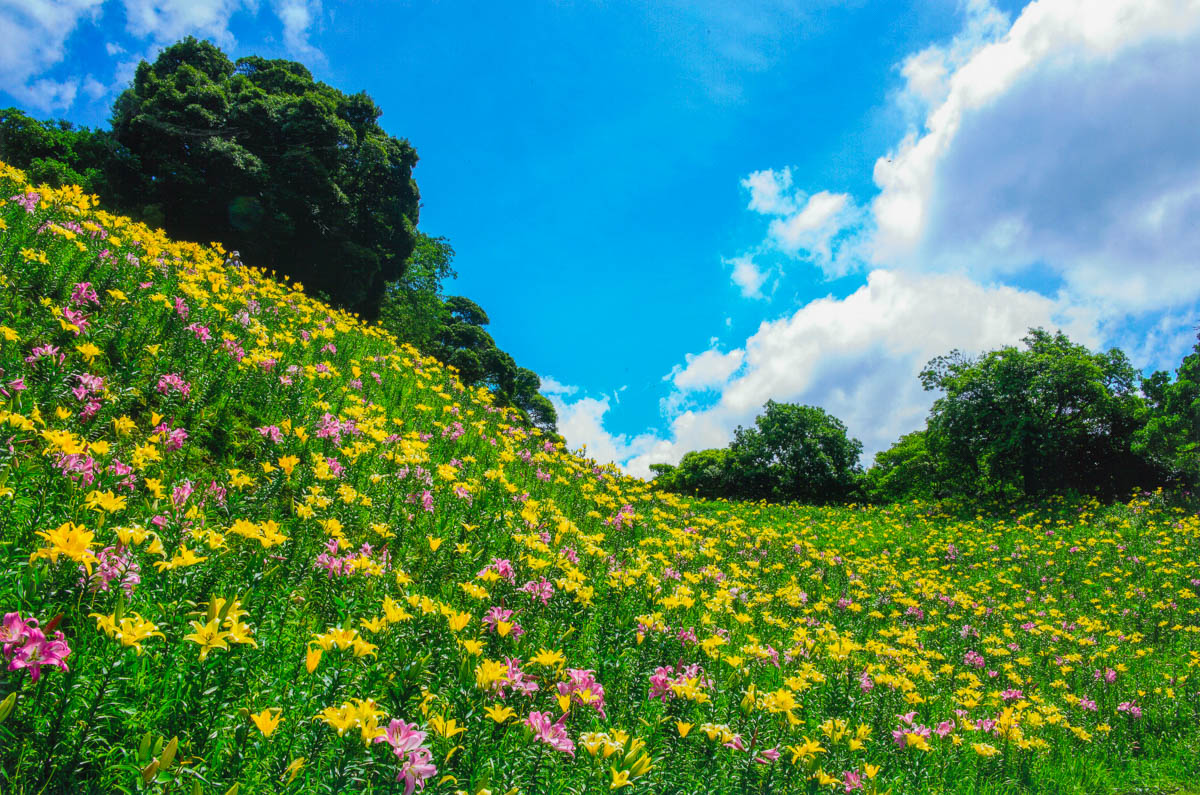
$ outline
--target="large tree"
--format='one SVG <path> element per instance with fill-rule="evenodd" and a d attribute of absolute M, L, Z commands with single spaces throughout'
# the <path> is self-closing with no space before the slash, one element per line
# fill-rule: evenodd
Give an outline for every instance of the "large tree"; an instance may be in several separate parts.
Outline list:
<path fill-rule="evenodd" d="M 818 407 L 768 401 L 762 414 L 757 417 L 753 428 L 738 428 L 730 448 L 735 474 L 737 496 L 748 499 L 761 499 L 819 504 L 842 502 L 853 498 L 859 489 L 861 474 L 859 460 L 862 450 L 861 442 L 848 436 L 847 429 L 841 421 Z"/>
<path fill-rule="evenodd" d="M 678 465 L 654 464 L 649 467 L 655 474 L 655 484 L 667 491 L 710 499 L 727 498 L 737 498 L 738 492 L 732 457 L 728 448 L 689 451 L 683 456 Z"/>
<path fill-rule="evenodd" d="M 145 179 L 137 210 L 146 219 L 159 222 L 172 236 L 199 241 L 217 240 L 241 253 L 243 261 L 272 268 L 368 317 L 376 317 L 386 284 L 400 277 L 414 246 L 419 197 L 412 173 L 418 157 L 409 142 L 387 135 L 378 124 L 381 111 L 366 93 L 349 95 L 316 80 L 301 63 L 248 56 L 232 63 L 216 45 L 190 37 L 164 50 L 153 63 L 141 62 L 131 86 L 115 102 L 112 121 L 114 139 L 140 161 Z"/>
<path fill-rule="evenodd" d="M 1158 481 L 1158 474 L 1131 448 L 1142 403 L 1136 389 L 1138 380 L 1134 369 L 1119 348 L 1096 354 L 1070 340 L 1061 332 L 1054 333 L 1032 328 L 1023 340 L 1024 348 L 1006 347 L 973 359 L 955 351 L 932 360 L 920 375 L 925 389 L 943 392 L 931 408 L 925 444 L 939 467 L 939 480 L 957 492 L 1022 497 L 1073 490 L 1110 496 L 1126 495 L 1132 487 Z"/>
<path fill-rule="evenodd" d="M 1200 336 L 1191 353 L 1182 360 L 1173 382 L 1166 372 L 1157 372 L 1143 381 L 1142 390 L 1147 399 L 1146 425 L 1136 433 L 1134 449 L 1145 455 L 1164 469 L 1175 482 L 1195 488 L 1200 485 Z"/>
<path fill-rule="evenodd" d="M 941 492 L 938 468 L 927 447 L 927 431 L 921 430 L 905 434 L 888 449 L 877 454 L 873 464 L 866 474 L 866 487 L 872 499 L 882 502 L 898 502 L 915 499 L 927 499 L 940 496 Z"/>
<path fill-rule="evenodd" d="M 88 192 L 102 196 L 109 209 L 124 210 L 143 192 L 143 179 L 137 158 L 117 142 L 110 132 L 78 127 L 65 120 L 50 121 L 33 119 L 16 108 L 0 109 L 0 160 L 23 169 L 32 184 L 49 184 L 54 187 L 78 184 Z"/>

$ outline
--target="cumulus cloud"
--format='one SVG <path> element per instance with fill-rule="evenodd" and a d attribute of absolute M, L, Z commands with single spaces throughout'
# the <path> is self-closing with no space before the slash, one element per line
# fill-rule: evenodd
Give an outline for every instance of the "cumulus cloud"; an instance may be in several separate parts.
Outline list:
<path fill-rule="evenodd" d="M 235 45 L 235 39 L 229 29 L 229 21 L 235 12 L 257 5 L 251 0 L 121 0 L 125 10 L 127 29 L 133 35 L 156 44 L 169 43 L 189 34 L 211 39 L 221 46 L 227 48 Z"/>
<path fill-rule="evenodd" d="M 820 191 L 807 199 L 799 210 L 787 216 L 773 220 L 769 228 L 769 239 L 782 251 L 794 255 L 804 252 L 825 268 L 833 260 L 831 246 L 835 236 L 852 224 L 856 213 L 854 203 L 848 194 Z"/>
<path fill-rule="evenodd" d="M 1050 268 L 1080 300 L 1098 300 L 1115 311 L 1139 312 L 1200 297 L 1200 282 L 1192 274 L 1200 244 L 1200 148 L 1195 147 L 1195 130 L 1200 128 L 1200 105 L 1195 102 L 1196 74 L 1200 74 L 1200 4 L 1178 0 L 1117 0 L 1099 4 L 1076 0 L 1047 0 L 1029 5 L 1001 36 L 997 24 L 987 23 L 956 54 L 932 50 L 906 62 L 907 95 L 932 103 L 922 126 L 876 163 L 873 177 L 880 191 L 871 204 L 873 228 L 871 258 L 873 263 L 912 269 L 964 270 L 980 278 L 1003 277 L 1034 265 Z M 944 68 L 945 77 L 935 88 L 932 74 Z"/>
<path fill-rule="evenodd" d="M 770 169 L 753 172 L 740 183 L 750 194 L 749 209 L 762 214 L 783 215 L 794 212 L 796 208 L 791 194 L 792 178 L 790 167 L 778 171 Z"/>
<path fill-rule="evenodd" d="M 962 29 L 948 44 L 934 44 L 905 58 L 898 68 L 905 79 L 904 91 L 897 99 L 906 110 L 919 113 L 943 102 L 950 90 L 950 76 L 984 46 L 1001 38 L 1011 25 L 1007 15 L 994 8 L 988 0 L 968 0 L 963 5 L 965 21 Z"/>
<path fill-rule="evenodd" d="M 847 297 L 817 299 L 786 316 L 764 322 L 741 346 L 690 354 L 666 376 L 673 389 L 661 402 L 667 432 L 637 444 L 608 448 L 632 475 L 649 476 L 651 463 L 676 462 L 686 451 L 726 445 L 737 425 L 749 425 L 768 399 L 819 405 L 843 420 L 871 457 L 903 434 L 922 426 L 934 396 L 922 391 L 917 375 L 929 358 L 956 348 L 975 353 L 1018 342 L 1029 327 L 1063 328 L 1074 340 L 1094 348 L 1118 344 L 1140 365 L 1172 369 L 1190 348 L 1200 292 L 1194 261 L 1200 249 L 1200 149 L 1194 145 L 1200 122 L 1195 75 L 1200 74 L 1200 3 L 1195 0 L 1038 0 L 1011 22 L 985 0 L 966 0 L 963 30 L 949 42 L 928 47 L 896 65 L 905 83 L 891 99 L 913 122 L 913 129 L 875 163 L 876 196 L 856 197 L 799 185 L 791 168 L 755 170 L 742 181 L 750 210 L 770 219 L 760 245 L 731 260 L 734 281 L 747 296 L 761 297 L 769 276 L 755 260 L 771 251 L 813 262 L 831 276 L 861 267 L 867 282 Z M 603 412 L 594 415 L 602 432 Z"/>
<path fill-rule="evenodd" d="M 874 163 L 875 196 L 857 198 L 825 189 L 807 194 L 789 167 L 753 171 L 741 182 L 749 195 L 748 209 L 771 218 L 760 246 L 728 262 L 737 263 L 733 276 L 745 296 L 760 297 L 770 273 L 752 266 L 754 256 L 770 249 L 817 265 L 829 277 L 878 268 L 965 272 L 979 279 L 1012 279 L 1035 267 L 1050 274 L 1081 302 L 1100 303 L 1115 312 L 1139 313 L 1200 299 L 1200 280 L 1192 276 L 1200 246 L 1200 149 L 1194 142 L 1200 119 L 1195 76 L 1200 73 L 1200 4 L 1194 0 L 1043 0 L 1029 4 L 1013 22 L 986 0 L 964 0 L 964 27 L 951 41 L 926 47 L 897 64 L 904 84 L 890 100 L 911 119 L 912 129 Z"/>
<path fill-rule="evenodd" d="M 851 241 L 845 233 L 861 223 L 862 213 L 849 194 L 823 191 L 808 195 L 794 188 L 791 170 L 786 167 L 780 170 L 769 169 L 753 172 L 740 183 L 750 193 L 747 208 L 757 213 L 772 217 L 765 240 L 758 251 L 778 251 L 790 256 L 809 260 L 830 275 L 843 275 L 851 266 L 845 261 L 854 248 L 845 244 Z M 772 274 L 759 268 L 754 261 L 754 251 L 726 260 L 734 266 L 731 278 L 745 297 L 763 298 L 761 287 Z"/>
<path fill-rule="evenodd" d="M 574 394 L 578 391 L 578 387 L 571 385 L 564 384 L 551 376 L 543 376 L 541 379 L 540 392 L 546 395 L 570 395 Z"/>
<path fill-rule="evenodd" d="M 685 357 L 685 366 L 677 365 L 668 376 L 676 389 L 684 392 L 708 389 L 723 386 L 732 374 L 739 369 L 744 359 L 744 351 L 738 349 L 724 353 L 714 348 L 697 355 L 688 353 Z"/>
<path fill-rule="evenodd" d="M 4 44 L 0 49 L 0 82 L 8 92 L 24 104 L 45 111 L 57 111 L 70 107 L 79 89 L 79 79 L 58 81 L 43 76 L 47 69 L 60 62 L 65 56 L 66 43 L 82 20 L 96 18 L 103 0 L 0 0 L 0 39 Z"/>
<path fill-rule="evenodd" d="M 67 58 L 68 42 L 83 23 L 98 23 L 118 5 L 124 15 L 126 32 L 136 40 L 133 48 L 150 58 L 163 46 L 188 35 L 211 39 L 227 50 L 237 45 L 229 23 L 237 13 L 258 14 L 259 0 L 0 0 L 0 86 L 20 102 L 44 112 L 64 111 L 74 103 L 81 92 L 93 100 L 127 83 L 137 60 L 126 59 L 117 64 L 114 83 L 106 84 L 92 75 L 57 80 L 46 74 Z M 322 9 L 320 0 L 275 0 L 270 6 L 281 25 L 284 44 L 291 54 L 312 61 L 323 57 L 309 40 L 313 29 L 319 22 Z M 129 52 L 123 43 L 107 41 L 104 50 L 110 58 L 117 58 Z"/>
<path fill-rule="evenodd" d="M 719 384 L 719 397 L 709 407 L 684 410 L 671 421 L 669 437 L 647 445 L 643 453 L 622 461 L 631 474 L 648 477 L 650 463 L 675 462 L 687 451 L 728 444 L 735 426 L 751 424 L 768 399 L 820 406 L 844 421 L 853 435 L 862 441 L 868 459 L 907 431 L 920 427 L 933 399 L 920 385 L 917 374 L 930 358 L 955 348 L 976 352 L 1016 343 L 1031 326 L 1061 327 L 1077 340 L 1094 346 L 1100 340 L 1095 317 L 1036 293 L 998 284 L 982 285 L 961 274 L 920 274 L 878 270 L 869 274 L 866 284 L 844 299 L 829 297 L 813 300 L 789 316 L 763 323 L 740 349 L 724 353 L 714 348 L 686 358 L 687 364 L 673 372 L 673 382 L 680 391 Z"/>
<path fill-rule="evenodd" d="M 764 298 L 762 288 L 770 274 L 770 270 L 761 269 L 755 262 L 752 255 L 742 255 L 725 261 L 727 265 L 732 266 L 731 275 L 731 280 L 740 290 L 743 297 L 752 298 Z"/>
<path fill-rule="evenodd" d="M 608 394 L 600 398 L 582 397 L 568 402 L 563 396 L 572 394 L 576 390 L 572 388 L 567 392 L 556 392 L 548 396 L 558 415 L 558 431 L 573 449 L 582 449 L 586 456 L 593 458 L 602 463 L 621 463 L 644 455 L 659 441 L 653 434 L 647 433 L 631 437 L 625 434 L 612 434 L 604 428 L 604 416 L 611 408 Z"/>
<path fill-rule="evenodd" d="M 284 42 L 289 51 L 297 55 L 320 60 L 324 59 L 323 54 L 310 44 L 309 37 L 312 28 L 320 17 L 321 9 L 320 0 L 276 0 L 274 8 L 283 26 Z"/>

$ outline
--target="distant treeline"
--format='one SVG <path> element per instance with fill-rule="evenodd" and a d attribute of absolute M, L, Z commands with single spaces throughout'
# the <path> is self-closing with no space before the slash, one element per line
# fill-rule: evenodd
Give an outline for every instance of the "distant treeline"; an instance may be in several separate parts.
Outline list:
<path fill-rule="evenodd" d="M 1062 334 L 1031 328 L 1021 347 L 1009 346 L 973 358 L 955 350 L 930 362 L 919 375 L 926 390 L 940 393 L 931 409 L 924 429 L 903 436 L 864 470 L 860 464 L 861 442 L 849 437 L 843 423 L 820 408 L 769 402 L 753 428 L 738 428 L 729 447 L 687 453 L 677 466 L 655 464 L 656 483 L 665 490 L 704 497 L 818 504 L 860 501 L 891 502 L 959 497 L 1007 502 L 1065 493 L 1089 494 L 1108 499 L 1128 497 L 1133 489 L 1164 486 L 1187 490 L 1200 486 L 1200 339 L 1174 372 L 1141 377 L 1120 349 L 1095 354 Z"/>
<path fill-rule="evenodd" d="M 491 388 L 497 403 L 523 409 L 534 423 L 553 432 L 557 420 L 551 403 L 539 393 L 540 379 L 497 347 L 487 330 L 487 314 L 470 299 L 444 296 L 441 282 L 450 275 L 453 251 L 445 239 L 428 237 L 417 229 L 420 201 L 412 171 L 419 158 L 409 141 L 389 136 L 378 124 L 382 111 L 364 91 L 350 96 L 318 80 L 301 63 L 252 56 L 232 61 L 214 44 L 190 37 L 164 50 L 153 63 L 140 62 L 132 84 L 113 103 L 110 130 L 81 128 L 64 121 L 38 121 L 13 108 L 0 110 L 0 159 L 24 170 L 33 184 L 78 184 L 101 198 L 106 208 L 164 229 L 171 237 L 200 243 L 219 242 L 249 264 L 275 270 L 336 305 L 382 323 L 400 338 L 458 368 L 464 383 Z"/>

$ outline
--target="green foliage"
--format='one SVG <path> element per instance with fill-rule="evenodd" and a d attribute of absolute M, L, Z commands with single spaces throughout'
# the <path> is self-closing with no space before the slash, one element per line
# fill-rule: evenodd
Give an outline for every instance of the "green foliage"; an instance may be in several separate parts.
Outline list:
<path fill-rule="evenodd" d="M 861 474 L 859 459 L 862 449 L 861 441 L 849 437 L 844 423 L 821 408 L 768 401 L 763 414 L 756 418 L 754 428 L 738 428 L 729 449 L 737 472 L 739 494 L 747 498 L 777 501 L 796 501 L 808 504 L 825 504 L 848 501 L 856 494 Z"/>
<path fill-rule="evenodd" d="M 557 414 L 549 400 L 539 393 L 541 379 L 531 370 L 518 366 L 512 356 L 497 347 L 493 338 L 484 327 L 491 322 L 486 311 L 471 299 L 461 296 L 443 296 L 443 280 L 456 276 L 451 266 L 455 252 L 447 240 L 417 233 L 417 242 L 402 278 L 388 285 L 380 312 L 380 324 L 399 339 L 456 368 L 460 379 L 469 386 L 484 385 L 491 391 L 498 405 L 519 408 L 531 423 L 551 433 L 556 431 Z"/>
<path fill-rule="evenodd" d="M 858 462 L 863 447 L 858 440 L 850 438 L 843 423 L 820 408 L 769 401 L 752 428 L 738 428 L 729 448 L 688 452 L 676 467 L 656 466 L 656 483 L 664 490 L 701 497 L 823 504 L 849 501 L 859 494 L 862 472 Z"/>
<path fill-rule="evenodd" d="M 33 119 L 15 108 L 0 109 L 0 160 L 23 164 L 30 182 L 60 187 L 67 185 L 80 185 L 87 191 L 106 196 L 114 207 L 125 207 L 139 190 L 143 181 L 138 160 L 108 132 L 79 128 L 66 121 L 44 121 Z"/>
<path fill-rule="evenodd" d="M 457 276 L 451 266 L 455 252 L 445 237 L 431 237 L 418 231 L 413 252 L 401 278 L 388 284 L 381 308 L 379 323 L 400 339 L 423 351 L 431 348 L 442 327 L 443 303 L 440 297 L 443 281 Z"/>
<path fill-rule="evenodd" d="M 666 491 L 712 499 L 731 497 L 736 493 L 737 486 L 732 455 L 730 450 L 722 448 L 687 452 L 677 466 L 666 464 L 655 464 L 650 467 L 656 474 L 655 482 Z"/>
<path fill-rule="evenodd" d="M 385 284 L 400 277 L 414 246 L 419 196 L 411 174 L 418 155 L 408 142 L 387 135 L 377 123 L 382 112 L 365 93 L 349 95 L 315 80 L 301 63 L 250 57 L 231 62 L 217 46 L 191 37 L 164 50 L 153 64 L 141 62 L 131 87 L 115 101 L 112 135 L 141 162 L 145 182 L 137 210 L 142 217 L 160 216 L 168 234 L 197 242 L 216 238 L 254 264 L 274 269 L 332 297 L 339 304 L 372 318 L 377 315 Z"/>
<path fill-rule="evenodd" d="M 916 499 L 929 499 L 939 496 L 936 487 L 938 478 L 936 464 L 930 455 L 927 444 L 927 432 L 922 430 L 904 435 L 889 449 L 878 454 L 873 465 L 866 474 L 866 489 L 873 500 L 884 502 L 901 502 Z"/>
<path fill-rule="evenodd" d="M 956 351 L 932 360 L 920 375 L 926 389 L 944 392 L 931 409 L 925 443 L 936 464 L 938 485 L 953 492 L 1019 498 L 1074 490 L 1108 496 L 1127 495 L 1134 486 L 1156 483 L 1159 474 L 1131 449 L 1142 402 L 1136 391 L 1136 373 L 1120 349 L 1095 354 L 1059 332 L 1052 334 L 1038 327 L 1022 340 L 1026 348 L 1006 347 L 973 360 Z"/>
<path fill-rule="evenodd" d="M 1143 381 L 1142 390 L 1147 400 L 1144 426 L 1135 433 L 1134 449 L 1164 469 L 1174 481 L 1192 488 L 1200 487 L 1200 337 L 1191 353 L 1184 358 L 1176 372 L 1176 379 L 1172 383 L 1167 373 L 1159 371 Z"/>

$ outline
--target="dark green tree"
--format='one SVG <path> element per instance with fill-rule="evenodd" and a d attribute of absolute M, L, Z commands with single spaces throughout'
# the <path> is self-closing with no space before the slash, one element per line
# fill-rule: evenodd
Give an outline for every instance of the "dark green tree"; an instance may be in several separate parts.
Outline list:
<path fill-rule="evenodd" d="M 667 491 L 710 499 L 734 497 L 737 493 L 731 453 L 725 448 L 687 452 L 677 465 L 661 464 L 651 465 L 651 469 L 656 473 L 655 484 Z"/>
<path fill-rule="evenodd" d="M 1147 401 L 1145 424 L 1135 435 L 1134 450 L 1144 455 L 1165 471 L 1171 480 L 1194 489 L 1200 485 L 1200 336 L 1191 353 L 1183 359 L 1172 382 L 1167 372 L 1158 371 L 1143 381 L 1142 389 Z"/>
<path fill-rule="evenodd" d="M 145 178 L 136 213 L 149 220 L 159 220 L 171 236 L 203 242 L 218 240 L 248 263 L 274 269 L 370 319 L 377 316 L 387 283 L 399 278 L 414 247 L 419 197 L 412 173 L 418 157 L 409 142 L 387 135 L 378 124 L 381 111 L 366 93 L 348 95 L 314 79 L 308 69 L 297 62 L 250 57 L 231 62 L 216 45 L 190 37 L 164 50 L 153 63 L 141 62 L 132 85 L 115 102 L 112 121 L 115 140 L 139 160 Z"/>
<path fill-rule="evenodd" d="M 757 417 L 753 428 L 738 428 L 730 448 L 736 479 L 735 493 L 739 498 L 824 504 L 847 501 L 854 498 L 859 489 L 862 472 L 859 464 L 862 448 L 860 441 L 849 437 L 844 423 L 818 407 L 768 401 L 762 414 Z"/>
<path fill-rule="evenodd" d="M 904 435 L 887 450 L 877 454 L 873 464 L 866 474 L 866 489 L 872 500 L 883 502 L 900 502 L 915 499 L 929 499 L 940 495 L 938 468 L 927 447 L 925 430 Z"/>
<path fill-rule="evenodd" d="M 956 351 L 931 361 L 920 375 L 925 389 L 943 392 L 931 408 L 925 445 L 937 463 L 939 480 L 958 493 L 1020 498 L 1050 493 L 1074 491 L 1111 496 L 1125 495 L 1136 485 L 1156 482 L 1160 475 L 1131 449 L 1143 401 L 1136 392 L 1137 374 L 1119 348 L 1098 354 L 1070 341 L 1061 331 L 1053 334 L 1038 327 L 1023 338 L 1024 348 L 1006 347 L 973 359 Z"/>
<path fill-rule="evenodd" d="M 418 231 L 414 248 L 401 278 L 387 285 L 380 315 L 380 323 L 402 341 L 424 351 L 430 350 L 442 327 L 444 316 L 441 294 L 443 281 L 457 277 L 451 266 L 455 252 L 445 237 L 431 237 Z"/>
<path fill-rule="evenodd" d="M 47 121 L 33 119 L 15 108 L 0 109 L 0 160 L 23 169 L 32 185 L 47 184 L 56 187 L 71 184 L 80 185 L 85 191 L 103 196 L 110 209 L 123 210 L 141 190 L 142 178 L 138 159 L 117 142 L 110 132 L 77 127 L 65 120 Z"/>

